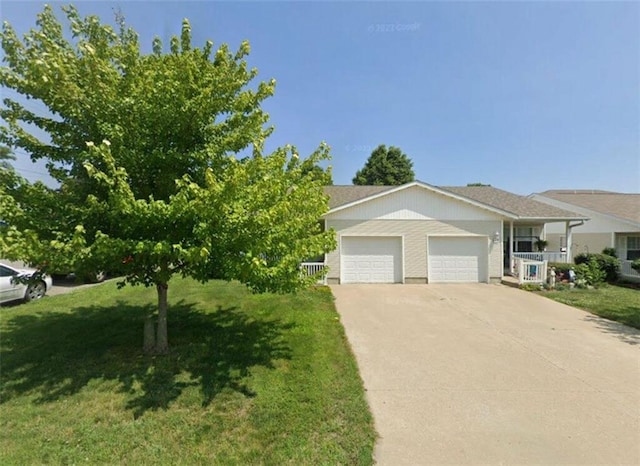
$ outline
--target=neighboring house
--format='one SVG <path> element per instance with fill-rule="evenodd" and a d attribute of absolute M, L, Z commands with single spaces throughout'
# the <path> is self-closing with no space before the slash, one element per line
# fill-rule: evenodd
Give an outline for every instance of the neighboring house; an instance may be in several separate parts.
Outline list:
<path fill-rule="evenodd" d="M 535 243 L 544 233 L 544 225 L 549 222 L 572 222 L 586 220 L 584 216 L 488 186 L 443 188 L 417 181 L 398 186 L 326 186 L 325 191 L 329 196 L 330 211 L 323 217 L 326 228 L 337 231 L 338 248 L 325 256 L 325 264 L 329 266 L 327 283 L 435 283 L 458 282 L 499 282 L 505 272 L 513 271 L 514 258 L 533 254 L 545 259 L 564 260 L 560 252 L 535 254 Z"/>
<path fill-rule="evenodd" d="M 635 259 L 640 258 L 640 194 L 624 193 L 590 190 L 551 190 L 537 194 L 532 194 L 530 198 L 559 208 L 571 210 L 590 217 L 589 221 L 573 230 L 573 243 L 569 251 L 571 259 L 581 252 L 599 253 L 606 247 L 615 248 L 619 259 L 622 261 L 622 271 L 625 276 L 639 276 L 630 267 L 630 262 Z M 554 223 L 545 225 L 546 234 L 550 247 L 566 248 L 566 238 L 561 224 Z"/>

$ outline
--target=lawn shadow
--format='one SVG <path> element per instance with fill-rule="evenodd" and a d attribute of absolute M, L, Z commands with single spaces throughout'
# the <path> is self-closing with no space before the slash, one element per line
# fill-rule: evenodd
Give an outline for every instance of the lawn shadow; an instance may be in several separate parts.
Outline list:
<path fill-rule="evenodd" d="M 115 381 L 118 390 L 131 396 L 126 405 L 138 418 L 148 410 L 165 409 L 189 386 L 200 386 L 203 406 L 207 405 L 223 390 L 233 390 L 248 396 L 254 395 L 244 381 L 254 366 L 272 368 L 275 360 L 291 358 L 283 334 L 292 326 L 276 320 L 257 320 L 236 307 L 207 312 L 183 301 L 170 305 L 168 316 L 170 355 L 153 357 L 142 355 L 142 332 L 144 317 L 155 308 L 150 305 L 133 306 L 119 300 L 112 306 L 87 306 L 74 308 L 69 312 L 44 311 L 38 314 L 18 315 L 5 321 L 1 337 L 2 355 L 0 371 L 0 403 L 25 395 L 35 395 L 34 403 L 47 403 L 76 394 L 94 380 Z"/>
<path fill-rule="evenodd" d="M 585 315 L 584 320 L 594 323 L 602 332 L 613 335 L 623 342 L 633 345 L 640 345 L 640 330 L 629 326 L 622 323 L 593 315 Z M 632 312 L 635 309 L 629 308 Z"/>

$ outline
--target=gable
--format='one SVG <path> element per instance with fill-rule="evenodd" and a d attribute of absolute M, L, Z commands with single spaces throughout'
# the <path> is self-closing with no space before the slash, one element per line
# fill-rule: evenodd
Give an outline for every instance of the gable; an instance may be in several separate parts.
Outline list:
<path fill-rule="evenodd" d="M 640 231 L 640 225 L 601 213 L 579 206 L 571 205 L 561 201 L 536 194 L 531 196 L 537 200 L 563 208 L 569 208 L 586 216 L 590 219 L 582 225 L 575 227 L 574 231 L 578 233 L 605 233 L 635 231 Z M 565 230 L 564 222 L 560 223 L 551 223 L 547 224 L 546 229 L 547 233 L 559 233 L 564 234 Z"/>
<path fill-rule="evenodd" d="M 495 213 L 416 185 L 368 200 L 326 215 L 325 218 L 331 219 L 358 220 L 378 219 L 401 220 L 498 220 L 503 217 Z"/>
<path fill-rule="evenodd" d="M 587 212 L 591 214 L 596 213 L 626 222 L 630 222 L 636 226 L 640 226 L 640 194 L 636 193 L 620 193 L 601 191 L 557 190 L 552 190 L 541 193 L 532 195 L 533 198 L 546 203 L 555 205 L 570 206 L 573 210 Z"/>

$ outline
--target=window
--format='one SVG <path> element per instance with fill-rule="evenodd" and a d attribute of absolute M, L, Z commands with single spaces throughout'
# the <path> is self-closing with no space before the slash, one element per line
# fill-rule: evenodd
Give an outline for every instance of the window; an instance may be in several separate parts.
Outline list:
<path fill-rule="evenodd" d="M 16 274 L 16 272 L 6 267 L 2 266 L 0 266 L 0 277 L 6 277 L 15 276 Z"/>
<path fill-rule="evenodd" d="M 626 259 L 631 260 L 640 259 L 640 236 L 627 236 L 627 244 Z"/>
<path fill-rule="evenodd" d="M 535 234 L 537 230 L 533 227 L 516 227 L 514 230 L 514 252 L 534 252 L 534 245 L 535 241 L 539 239 Z"/>
<path fill-rule="evenodd" d="M 515 248 L 515 252 L 533 252 L 533 244 L 531 240 L 527 240 L 523 241 L 519 240 L 516 236 Z"/>
<path fill-rule="evenodd" d="M 534 235 L 534 229 L 531 227 L 516 227 L 515 230 L 515 237 L 533 237 Z"/>

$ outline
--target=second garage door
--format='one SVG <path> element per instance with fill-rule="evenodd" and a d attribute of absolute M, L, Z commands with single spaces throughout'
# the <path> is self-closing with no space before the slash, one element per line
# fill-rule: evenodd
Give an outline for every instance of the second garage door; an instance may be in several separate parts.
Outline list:
<path fill-rule="evenodd" d="M 341 241 L 341 283 L 397 283 L 402 282 L 402 239 L 398 237 L 343 237 Z"/>
<path fill-rule="evenodd" d="M 488 239 L 484 237 L 429 237 L 428 242 L 428 279 L 429 283 L 467 282 L 488 282 Z"/>

